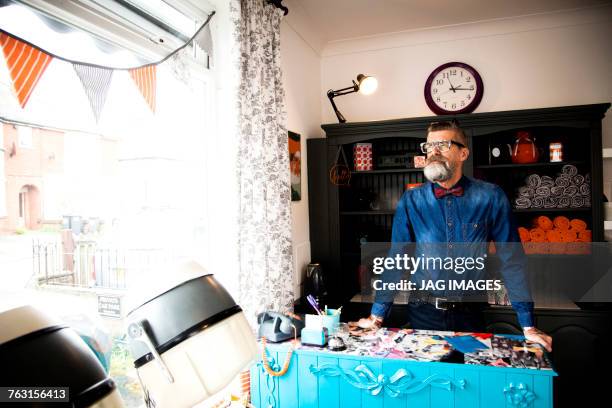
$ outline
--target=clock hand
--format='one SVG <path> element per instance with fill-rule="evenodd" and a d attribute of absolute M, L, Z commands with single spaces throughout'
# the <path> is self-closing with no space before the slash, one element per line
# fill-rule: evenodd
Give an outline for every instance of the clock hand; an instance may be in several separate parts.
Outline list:
<path fill-rule="evenodd" d="M 457 87 L 453 89 L 457 90 L 472 90 L 474 89 L 465 88 L 464 88 Z"/>
<path fill-rule="evenodd" d="M 451 90 L 455 93 L 456 92 L 456 88 L 454 88 L 450 79 L 450 74 L 448 80 L 451 87 L 450 90 Z"/>

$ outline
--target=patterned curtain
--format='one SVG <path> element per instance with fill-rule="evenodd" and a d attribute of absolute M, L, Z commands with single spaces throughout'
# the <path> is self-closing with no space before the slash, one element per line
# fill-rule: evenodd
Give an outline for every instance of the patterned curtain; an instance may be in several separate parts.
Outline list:
<path fill-rule="evenodd" d="M 288 143 L 286 124 L 285 97 L 282 80 L 280 56 L 280 26 L 282 11 L 263 0 L 242 0 L 233 2 L 240 16 L 235 22 L 237 40 L 240 46 L 240 80 L 238 92 L 239 132 L 237 168 L 239 187 L 239 278 L 239 302 L 254 328 L 256 314 L 265 310 L 271 310 L 285 312 L 291 310 L 294 297 L 291 225 L 291 200 Z"/>

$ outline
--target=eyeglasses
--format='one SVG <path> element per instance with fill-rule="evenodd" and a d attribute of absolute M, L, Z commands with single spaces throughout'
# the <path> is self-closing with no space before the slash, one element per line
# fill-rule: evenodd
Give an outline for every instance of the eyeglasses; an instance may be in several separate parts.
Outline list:
<path fill-rule="evenodd" d="M 467 147 L 463 144 L 452 140 L 446 140 L 444 141 L 428 142 L 424 142 L 420 144 L 421 151 L 424 153 L 431 153 L 436 147 L 441 153 L 449 150 L 453 144 L 459 147 L 463 148 Z"/>

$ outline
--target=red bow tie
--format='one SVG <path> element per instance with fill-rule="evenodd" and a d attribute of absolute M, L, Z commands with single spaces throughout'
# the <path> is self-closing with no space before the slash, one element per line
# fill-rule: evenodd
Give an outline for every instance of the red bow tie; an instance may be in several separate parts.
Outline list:
<path fill-rule="evenodd" d="M 437 199 L 441 198 L 447 195 L 451 194 L 455 196 L 462 196 L 463 194 L 463 187 L 461 186 L 454 187 L 450 189 L 445 189 L 441 187 L 434 187 L 434 194 Z"/>

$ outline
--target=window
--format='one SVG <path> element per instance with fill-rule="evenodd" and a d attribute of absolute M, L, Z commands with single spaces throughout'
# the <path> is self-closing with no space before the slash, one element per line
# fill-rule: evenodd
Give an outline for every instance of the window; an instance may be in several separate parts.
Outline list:
<path fill-rule="evenodd" d="M 32 127 L 22 126 L 17 126 L 18 134 L 18 147 L 23 148 L 32 149 L 33 145 L 32 137 L 33 131 Z"/>
<path fill-rule="evenodd" d="M 11 250 L 0 248 L 0 270 L 11 264 L 11 278 L 0 277 L 0 284 L 4 289 L 0 309 L 27 296 L 56 316 L 77 322 L 84 315 L 87 328 L 97 327 L 113 339 L 107 354 L 110 373 L 120 387 L 126 407 L 143 406 L 121 319 L 95 314 L 98 309 L 98 296 L 110 292 L 119 298 L 123 316 L 138 288 L 146 286 L 154 277 L 163 278 L 171 269 L 164 266 L 185 258 L 194 258 L 207 264 L 208 252 L 208 212 L 207 161 L 209 138 L 217 137 L 210 131 L 215 85 L 214 73 L 193 63 L 183 64 L 183 76 L 176 75 L 176 66 L 161 64 L 157 70 L 157 107 L 154 115 L 128 73 L 124 71 L 114 72 L 104 109 L 97 125 L 73 68 L 68 64 L 51 65 L 25 110 L 32 123 L 19 126 L 14 136 L 18 153 L 4 162 L 5 153 L 0 162 L 0 199 L 13 200 L 0 220 L 0 234 L 11 235 Z M 15 250 L 33 259 L 17 264 L 7 255 Z M 55 121 L 50 128 L 39 121 L 51 110 Z M 6 81 L 6 67 L 0 67 L 0 81 Z M 11 172 L 4 172 L 8 164 Z M 20 148 L 30 149 L 26 154 Z"/>

